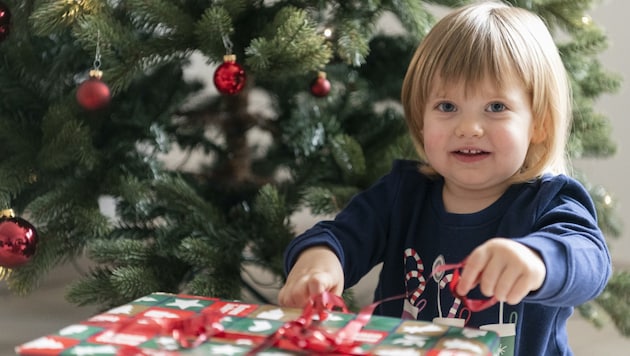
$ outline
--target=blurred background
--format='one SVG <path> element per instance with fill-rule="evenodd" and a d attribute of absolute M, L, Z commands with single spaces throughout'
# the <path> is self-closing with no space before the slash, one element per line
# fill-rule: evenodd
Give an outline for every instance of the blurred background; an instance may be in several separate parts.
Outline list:
<path fill-rule="evenodd" d="M 593 184 L 604 186 L 616 200 L 620 217 L 624 226 L 622 236 L 610 242 L 615 268 L 630 269 L 630 214 L 627 209 L 630 204 L 630 188 L 626 183 L 630 174 L 630 144 L 623 136 L 630 131 L 630 122 L 625 111 L 627 102 L 630 98 L 628 91 L 630 76 L 627 60 L 630 56 L 630 42 L 627 37 L 628 29 L 627 21 L 630 10 L 630 2 L 621 0 L 602 0 L 589 15 L 604 28 L 610 38 L 610 47 L 601 56 L 602 65 L 608 70 L 620 74 L 624 81 L 619 93 L 602 97 L 597 104 L 597 110 L 610 118 L 613 126 L 612 138 L 618 145 L 617 155 L 605 160 L 584 159 L 573 162 L 576 168 L 584 171 Z M 69 281 L 79 276 L 86 267 L 83 260 L 75 265 L 68 265 L 54 270 L 36 292 L 26 297 L 17 297 L 10 294 L 4 285 L 0 281 L 0 355 L 11 355 L 16 345 L 57 330 L 62 327 L 88 317 L 96 311 L 92 308 L 79 308 L 64 301 L 64 289 Z M 619 336 L 618 332 L 609 324 L 598 330 L 576 316 L 571 321 L 569 327 L 570 341 L 576 355 L 592 355 L 597 353 L 607 355 L 625 355 L 630 348 L 630 339 Z M 375 274 L 371 274 L 356 288 L 357 296 L 366 300 L 371 298 L 371 288 Z M 311 217 L 304 215 L 296 223 L 299 229 L 303 229 L 312 223 Z M 193 65 L 190 69 L 190 75 L 195 75 L 196 70 Z M 273 289 L 267 293 L 273 295 Z M 207 68 L 202 71 L 207 74 Z"/>

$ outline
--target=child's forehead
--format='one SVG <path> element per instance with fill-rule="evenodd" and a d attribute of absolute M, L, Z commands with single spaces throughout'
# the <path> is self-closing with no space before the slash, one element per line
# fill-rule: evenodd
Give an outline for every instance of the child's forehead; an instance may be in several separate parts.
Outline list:
<path fill-rule="evenodd" d="M 507 85 L 519 84 L 529 88 L 531 72 L 515 61 L 514 57 L 504 50 L 500 51 L 495 49 L 491 54 L 487 51 L 475 51 L 463 53 L 459 57 L 455 51 L 448 56 L 440 56 L 439 64 L 425 67 L 425 77 L 431 88 L 444 88 L 448 89 L 454 86 L 462 86 L 468 91 L 476 91 L 484 87 L 490 87 L 502 89 Z"/>
<path fill-rule="evenodd" d="M 515 77 L 510 76 L 499 78 L 491 76 L 486 76 L 474 79 L 461 77 L 457 78 L 443 78 L 440 76 L 435 76 L 431 82 L 430 89 L 431 96 L 444 97 L 456 95 L 462 95 L 467 96 L 471 94 L 481 94 L 485 96 L 501 95 L 507 88 L 522 85 L 522 82 Z"/>

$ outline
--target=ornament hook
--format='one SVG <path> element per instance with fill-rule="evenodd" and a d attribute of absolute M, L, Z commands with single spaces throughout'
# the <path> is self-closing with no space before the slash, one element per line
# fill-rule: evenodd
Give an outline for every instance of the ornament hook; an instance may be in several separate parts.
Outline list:
<path fill-rule="evenodd" d="M 96 45 L 95 56 L 93 64 L 93 68 L 89 73 L 90 77 L 99 79 L 102 78 L 103 73 L 100 69 L 101 65 L 101 59 L 100 38 L 100 30 L 98 30 L 97 33 L 97 38 Z"/>
<path fill-rule="evenodd" d="M 95 58 L 93 64 L 94 70 L 99 70 L 101 65 L 101 59 L 100 40 L 100 30 L 98 30 L 97 35 L 96 49 L 95 54 Z"/>
<path fill-rule="evenodd" d="M 233 44 L 227 35 L 223 34 L 222 37 L 223 44 L 226 50 L 226 55 L 231 55 L 233 50 Z"/>

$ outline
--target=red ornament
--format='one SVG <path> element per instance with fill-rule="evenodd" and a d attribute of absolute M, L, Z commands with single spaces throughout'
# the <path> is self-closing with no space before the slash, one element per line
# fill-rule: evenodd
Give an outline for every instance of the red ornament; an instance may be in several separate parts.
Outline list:
<path fill-rule="evenodd" d="M 310 89 L 312 94 L 317 97 L 326 97 L 329 93 L 331 88 L 331 84 L 326 77 L 326 72 L 320 71 L 315 79 L 311 82 Z"/>
<path fill-rule="evenodd" d="M 76 93 L 76 98 L 79 104 L 86 110 L 96 110 L 101 109 L 108 105 L 111 98 L 110 90 L 108 86 L 101 80 L 102 72 L 98 70 L 92 70 L 90 73 L 90 78 L 80 84 Z"/>
<path fill-rule="evenodd" d="M 11 18 L 11 13 L 7 5 L 1 2 L 0 3 L 0 42 L 4 41 L 8 36 L 10 32 Z"/>
<path fill-rule="evenodd" d="M 27 221 L 18 217 L 14 217 L 12 209 L 0 210 L 0 267 L 11 268 L 18 267 L 27 263 L 34 254 L 36 250 L 36 246 L 39 238 L 35 228 Z"/>
<path fill-rule="evenodd" d="M 213 80 L 218 91 L 223 94 L 234 95 L 240 92 L 246 84 L 246 73 L 242 66 L 236 63 L 236 55 L 224 55 L 224 61 L 215 71 Z"/>

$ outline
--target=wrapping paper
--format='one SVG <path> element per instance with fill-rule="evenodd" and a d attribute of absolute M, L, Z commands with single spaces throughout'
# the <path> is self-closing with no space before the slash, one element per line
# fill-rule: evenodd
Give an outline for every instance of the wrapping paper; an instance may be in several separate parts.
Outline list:
<path fill-rule="evenodd" d="M 181 294 L 153 293 L 126 304 L 18 346 L 14 349 L 18 355 L 98 355 L 137 356 L 220 355 L 310 355 L 315 354 L 452 356 L 489 355 L 498 354 L 499 336 L 492 331 L 446 326 L 426 322 L 371 315 L 374 304 L 356 314 L 348 312 L 342 302 L 329 296 L 309 304 L 305 309 L 283 308 L 268 304 L 257 304 Z"/>

